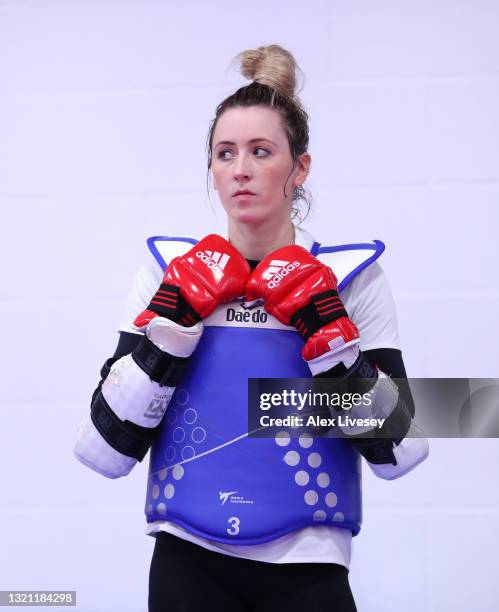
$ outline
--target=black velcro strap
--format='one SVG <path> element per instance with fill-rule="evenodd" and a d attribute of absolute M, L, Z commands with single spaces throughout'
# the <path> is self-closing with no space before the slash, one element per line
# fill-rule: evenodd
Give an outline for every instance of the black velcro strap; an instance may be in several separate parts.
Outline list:
<path fill-rule="evenodd" d="M 202 319 L 198 314 L 183 297 L 178 286 L 162 283 L 158 290 L 152 298 L 150 303 L 147 309 L 152 311 L 163 317 L 170 319 L 184 326 L 192 326 Z"/>
<path fill-rule="evenodd" d="M 399 444 L 400 440 L 382 439 L 365 439 L 353 439 L 351 440 L 354 446 L 363 457 L 369 462 L 373 464 L 389 464 L 398 465 L 393 452 L 393 447 Z"/>
<path fill-rule="evenodd" d="M 132 353 L 132 357 L 136 364 L 154 381 L 158 383 L 162 386 L 176 387 L 184 373 L 190 359 L 189 357 L 185 358 L 177 357 L 163 351 L 161 351 L 145 334 L 139 343 Z"/>
<path fill-rule="evenodd" d="M 340 318 L 349 316 L 346 311 L 337 291 L 333 290 L 327 290 L 327 291 L 314 295 L 306 306 L 298 310 L 289 321 L 293 325 L 306 340 L 319 329 L 328 323 Z"/>
<path fill-rule="evenodd" d="M 328 388 L 328 392 L 343 393 L 358 393 L 362 394 L 370 392 L 378 379 L 378 375 L 377 371 L 365 357 L 361 350 L 359 356 L 353 365 L 347 369 L 342 362 L 330 369 L 315 376 L 314 379 L 320 379 L 324 385 L 323 378 L 331 379 L 331 392 Z"/>
<path fill-rule="evenodd" d="M 157 434 L 159 430 L 160 426 L 153 428 L 146 428 L 135 424 L 127 420 L 122 422 L 109 406 L 102 393 L 103 392 L 99 392 L 92 403 L 91 412 L 91 417 L 92 421 L 99 432 L 109 445 L 122 454 L 136 459 L 142 461 Z"/>
<path fill-rule="evenodd" d="M 100 373 L 102 379 L 105 380 L 109 374 L 112 366 L 119 358 L 120 357 L 112 357 L 108 359 L 107 359 L 103 366 L 102 367 Z"/>
<path fill-rule="evenodd" d="M 392 412 L 386 419 L 382 427 L 376 430 L 376 437 L 379 439 L 388 438 L 393 440 L 398 445 L 402 439 L 404 439 L 411 425 L 412 415 L 405 401 L 399 393 L 398 398 L 397 405 Z M 379 384 L 384 384 L 387 379 L 382 379 Z"/>
<path fill-rule="evenodd" d="M 177 306 L 180 293 L 179 287 L 162 283 L 152 299 L 147 309 L 155 312 L 161 316 L 172 319 L 177 313 Z"/>

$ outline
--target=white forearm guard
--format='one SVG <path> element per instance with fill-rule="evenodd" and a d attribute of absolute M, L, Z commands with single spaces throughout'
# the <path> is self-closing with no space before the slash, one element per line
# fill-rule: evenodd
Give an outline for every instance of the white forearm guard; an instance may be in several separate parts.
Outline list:
<path fill-rule="evenodd" d="M 410 411 L 400 394 L 397 385 L 382 372 L 372 367 L 355 345 L 335 354 L 331 352 L 309 364 L 315 375 L 328 371 L 325 367 L 347 369 L 346 373 L 339 374 L 335 380 L 339 390 L 343 393 L 347 390 L 362 393 L 363 401 L 344 410 L 335 411 L 335 416 L 340 415 L 339 427 L 344 435 L 364 457 L 372 470 L 378 477 L 389 480 L 399 478 L 413 469 L 429 455 L 429 445 L 421 429 L 415 424 Z"/>
<path fill-rule="evenodd" d="M 415 423 L 394 382 L 382 372 L 378 372 L 378 379 L 367 395 L 369 401 L 347 411 L 352 423 L 358 420 L 356 425 L 342 426 L 341 428 L 346 437 L 350 439 L 359 452 L 363 455 L 372 471 L 380 478 L 392 480 L 405 475 L 426 459 L 429 453 L 429 444 L 422 431 Z M 373 432 L 373 437 L 358 437 Z M 376 421 L 376 425 L 369 424 L 372 419 Z"/>
<path fill-rule="evenodd" d="M 156 317 L 147 326 L 146 337 L 132 353 L 116 360 L 93 402 L 91 416 L 80 426 L 74 448 L 74 454 L 85 465 L 109 478 L 115 478 L 127 475 L 133 467 L 146 453 L 171 399 L 177 380 L 185 367 L 185 362 L 195 349 L 203 330 L 202 322 L 190 327 L 183 327 L 166 318 Z"/>

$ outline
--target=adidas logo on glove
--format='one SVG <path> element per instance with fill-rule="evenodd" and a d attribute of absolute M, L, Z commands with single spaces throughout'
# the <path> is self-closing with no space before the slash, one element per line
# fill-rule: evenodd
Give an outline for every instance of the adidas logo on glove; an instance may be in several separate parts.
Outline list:
<path fill-rule="evenodd" d="M 270 281 L 267 285 L 269 289 L 274 289 L 281 280 L 296 268 L 300 267 L 300 262 L 296 261 L 291 262 L 280 260 L 271 260 L 269 267 L 264 276 L 266 280 L 270 279 Z"/>
<path fill-rule="evenodd" d="M 223 271 L 230 259 L 229 255 L 211 251 L 207 250 L 205 251 L 200 251 L 196 252 L 196 256 L 211 269 L 218 267 L 219 269 Z"/>

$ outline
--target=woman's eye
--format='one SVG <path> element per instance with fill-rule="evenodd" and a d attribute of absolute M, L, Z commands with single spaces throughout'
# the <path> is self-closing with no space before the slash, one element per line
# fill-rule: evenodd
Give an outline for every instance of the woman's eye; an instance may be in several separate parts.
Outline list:
<path fill-rule="evenodd" d="M 228 149 L 223 149 L 218 154 L 218 159 L 222 160 L 227 160 L 231 159 L 233 155 L 233 151 Z M 256 147 L 254 150 L 254 154 L 258 157 L 265 157 L 269 155 L 269 151 L 262 147 Z"/>
<path fill-rule="evenodd" d="M 255 154 L 258 151 L 263 151 L 264 155 L 258 155 L 258 157 L 264 157 L 268 155 L 270 153 L 267 150 L 261 147 L 257 147 L 255 150 Z"/>

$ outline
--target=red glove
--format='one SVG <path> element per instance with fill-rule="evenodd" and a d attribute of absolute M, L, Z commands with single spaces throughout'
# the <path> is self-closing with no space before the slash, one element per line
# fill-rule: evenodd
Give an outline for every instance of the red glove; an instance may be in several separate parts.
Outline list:
<path fill-rule="evenodd" d="M 231 301 L 244 294 L 244 289 L 251 270 L 246 260 L 230 243 L 220 236 L 213 234 L 204 238 L 185 254 L 173 259 L 168 266 L 161 285 L 148 306 L 134 321 L 135 327 L 144 328 L 155 316 L 161 316 L 172 320 L 184 326 L 189 327 L 211 314 L 220 303 Z"/>
<path fill-rule="evenodd" d="M 331 351 L 339 350 L 346 345 L 357 343 L 359 338 L 358 330 L 354 323 L 350 320 L 338 294 L 336 277 L 330 268 L 318 260 L 302 247 L 291 245 L 279 249 L 262 260 L 253 272 L 246 287 L 246 299 L 248 303 L 259 298 L 263 299 L 265 309 L 285 325 L 294 325 L 306 341 L 301 354 L 307 362 Z"/>

